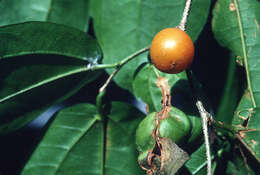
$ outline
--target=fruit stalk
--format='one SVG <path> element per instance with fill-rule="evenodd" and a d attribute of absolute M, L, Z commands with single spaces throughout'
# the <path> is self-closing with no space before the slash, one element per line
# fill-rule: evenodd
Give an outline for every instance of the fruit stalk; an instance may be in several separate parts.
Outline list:
<path fill-rule="evenodd" d="M 188 17 L 190 9 L 191 9 L 191 4 L 192 0 L 187 0 L 186 3 L 183 13 L 181 21 L 178 27 L 180 29 L 184 31 L 186 30 L 187 17 Z"/>

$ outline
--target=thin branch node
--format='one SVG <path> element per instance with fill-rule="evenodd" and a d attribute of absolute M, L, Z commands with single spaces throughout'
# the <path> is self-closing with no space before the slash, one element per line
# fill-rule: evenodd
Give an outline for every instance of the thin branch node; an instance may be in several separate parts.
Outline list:
<path fill-rule="evenodd" d="M 104 84 L 99 90 L 99 93 L 103 92 L 111 81 L 115 75 L 116 75 L 120 68 L 118 68 L 113 71 L 113 72 L 108 78 Z"/>
<path fill-rule="evenodd" d="M 207 165 L 207 175 L 212 175 L 211 170 L 212 169 L 211 166 L 211 160 L 210 145 L 209 141 L 208 126 L 208 113 L 205 109 L 201 101 L 197 100 L 196 105 L 199 111 L 202 121 L 202 125 L 203 129 L 204 137 L 206 148 Z"/>
<path fill-rule="evenodd" d="M 117 63 L 115 67 L 116 67 L 116 68 L 106 81 L 104 85 L 99 89 L 99 92 L 103 92 L 111 81 L 112 81 L 113 78 L 119 71 L 124 65 L 136 57 L 149 50 L 149 47 L 146 47 L 144 48 L 140 50 L 139 50 L 133 54 L 119 62 L 120 63 Z"/>

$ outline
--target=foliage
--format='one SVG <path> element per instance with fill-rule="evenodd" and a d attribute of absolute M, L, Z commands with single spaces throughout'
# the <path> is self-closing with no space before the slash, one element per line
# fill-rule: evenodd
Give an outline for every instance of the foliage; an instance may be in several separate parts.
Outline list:
<path fill-rule="evenodd" d="M 0 82 L 0 138 L 14 132 L 19 132 L 46 110 L 69 99 L 89 93 L 92 98 L 75 99 L 52 117 L 41 131 L 44 135 L 38 139 L 37 147 L 26 154 L 31 157 L 21 165 L 19 174 L 26 175 L 39 174 L 54 175 L 63 174 L 84 175 L 82 174 L 133 175 L 145 174 L 138 162 L 138 152 L 136 144 L 136 131 L 138 127 L 138 142 L 149 145 L 149 151 L 139 155 L 144 158 L 154 145 L 143 143 L 142 134 L 147 134 L 150 141 L 153 129 L 142 131 L 138 126 L 142 121 L 155 119 L 145 117 L 149 112 L 155 117 L 156 113 L 162 109 L 161 101 L 162 97 L 161 89 L 155 85 L 159 75 L 168 79 L 173 106 L 184 112 L 189 121 L 189 132 L 182 133 L 184 141 L 178 146 L 190 154 L 190 160 L 179 170 L 178 174 L 206 175 L 206 158 L 200 116 L 196 108 L 194 96 L 199 95 L 208 110 L 214 117 L 210 127 L 211 148 L 213 165 L 212 172 L 219 174 L 258 174 L 260 162 L 260 126 L 258 122 L 260 115 L 260 86 L 259 82 L 260 72 L 260 3 L 256 0 L 193 0 L 187 24 L 187 32 L 195 43 L 195 59 L 192 66 L 194 89 L 190 87 L 189 78 L 185 72 L 171 75 L 156 71 L 149 59 L 149 51 L 144 52 L 121 66 L 122 60 L 144 48 L 149 46 L 155 34 L 165 27 L 175 27 L 179 24 L 185 4 L 185 0 L 130 0 L 76 0 L 52 0 L 48 1 L 34 0 L 0 1 Z M 115 69 L 119 70 L 112 84 L 100 94 L 98 90 Z M 125 97 L 116 97 L 119 92 L 127 92 L 132 98 Z M 4 168 L 0 166 L 0 174 L 9 174 Z M 138 101 L 145 105 L 145 109 L 138 105 Z M 181 126 L 175 122 L 173 130 Z"/>

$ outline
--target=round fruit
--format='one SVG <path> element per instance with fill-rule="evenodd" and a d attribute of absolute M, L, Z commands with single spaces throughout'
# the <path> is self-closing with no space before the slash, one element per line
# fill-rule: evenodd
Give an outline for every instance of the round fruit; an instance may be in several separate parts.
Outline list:
<path fill-rule="evenodd" d="M 154 64 L 156 68 L 163 72 L 167 73 L 171 73 L 173 74 L 181 72 L 186 69 L 191 65 L 194 55 L 194 45 L 190 37 L 183 31 L 177 28 L 166 28 L 158 33 L 154 38 L 151 45 L 150 50 L 150 55 L 152 63 Z"/>
<path fill-rule="evenodd" d="M 187 136 L 190 134 L 191 128 L 191 123 L 189 119 L 183 112 L 178 109 L 174 107 L 170 107 L 172 108 L 168 114 L 168 118 L 166 118 L 160 122 L 159 133 L 160 131 L 160 137 L 167 138 L 171 138 L 174 143 L 180 144 L 184 141 L 185 141 Z M 155 143 L 155 141 L 152 135 L 153 130 L 156 128 L 155 122 L 156 112 L 152 112 L 154 113 L 149 114 L 139 125 L 136 132 L 136 141 L 137 147 L 140 152 L 144 152 L 152 149 Z"/>
<path fill-rule="evenodd" d="M 200 143 L 201 138 L 203 138 L 202 127 L 201 119 L 199 117 L 193 116 L 189 116 L 191 122 L 192 128 L 189 138 L 187 142 L 188 143 Z"/>
<path fill-rule="evenodd" d="M 152 133 L 155 128 L 156 128 L 155 124 L 155 120 L 156 112 L 153 112 L 148 115 L 140 122 L 138 127 L 136 131 L 136 140 L 137 148 L 139 151 L 140 152 L 144 152 L 152 149 L 155 143 L 155 141 L 152 136 Z"/>

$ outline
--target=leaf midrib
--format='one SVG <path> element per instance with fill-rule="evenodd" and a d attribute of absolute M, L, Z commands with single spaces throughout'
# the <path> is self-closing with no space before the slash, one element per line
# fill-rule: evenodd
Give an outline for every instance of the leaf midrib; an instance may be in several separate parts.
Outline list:
<path fill-rule="evenodd" d="M 234 0 L 234 2 L 236 10 L 237 17 L 239 29 L 240 30 L 240 34 L 242 47 L 244 59 L 244 61 L 246 72 L 247 81 L 248 85 L 248 89 L 250 94 L 253 106 L 254 107 L 256 107 L 255 97 L 254 97 L 252 89 L 250 74 L 249 69 L 248 61 L 248 57 L 246 47 L 246 42 L 244 37 L 245 35 L 243 28 L 242 22 L 241 19 L 241 15 L 239 10 L 240 10 L 238 1 L 236 0 Z"/>
<path fill-rule="evenodd" d="M 86 61 L 82 58 L 84 57 L 79 55 L 74 54 L 64 53 L 55 51 L 43 50 L 37 50 L 33 51 L 21 51 L 14 54 L 7 54 L 3 56 L 0 57 L 0 60 L 4 59 L 9 58 L 20 56 L 26 56 L 36 54 L 40 54 L 38 55 L 45 54 L 52 55 L 65 56 L 74 58 L 78 59 L 82 61 Z"/>
<path fill-rule="evenodd" d="M 15 97 L 16 96 L 24 93 L 35 88 L 39 87 L 43 85 L 54 81 L 71 75 L 87 71 L 88 70 L 87 66 L 85 66 L 80 68 L 79 68 L 75 70 L 69 71 L 62 74 L 60 74 L 57 76 L 55 76 L 40 82 L 28 87 L 16 92 L 1 99 L 0 98 L 0 103 L 1 103 L 5 101 Z"/>

